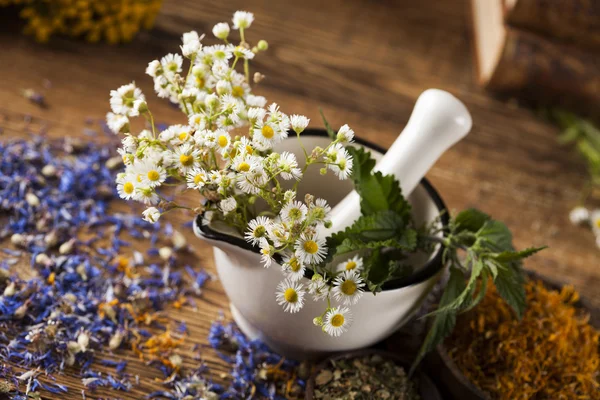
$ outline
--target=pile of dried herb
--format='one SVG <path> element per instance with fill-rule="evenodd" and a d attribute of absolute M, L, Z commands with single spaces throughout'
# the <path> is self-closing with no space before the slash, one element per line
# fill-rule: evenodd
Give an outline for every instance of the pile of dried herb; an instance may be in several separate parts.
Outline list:
<path fill-rule="evenodd" d="M 416 400 L 420 399 L 414 382 L 409 379 L 404 369 L 393 361 L 378 355 L 369 355 L 350 359 L 334 360 L 330 361 L 328 366 L 320 371 L 315 378 L 315 387 L 314 398 L 326 400 L 341 399 L 357 400 L 364 399 Z"/>
<path fill-rule="evenodd" d="M 520 322 L 510 307 L 491 284 L 480 306 L 459 317 L 456 328 L 446 343 L 451 357 L 470 381 L 496 399 L 600 399 L 600 371 L 599 332 L 589 325 L 588 316 L 574 306 L 579 297 L 572 287 L 566 286 L 560 292 L 547 289 L 542 282 L 529 281 L 526 286 L 528 308 Z"/>

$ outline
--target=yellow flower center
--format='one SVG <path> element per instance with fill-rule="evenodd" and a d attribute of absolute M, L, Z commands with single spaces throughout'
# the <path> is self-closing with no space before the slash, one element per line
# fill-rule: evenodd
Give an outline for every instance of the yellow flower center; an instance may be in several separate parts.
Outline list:
<path fill-rule="evenodd" d="M 274 136 L 274 132 L 273 128 L 268 125 L 264 125 L 261 130 L 262 134 L 265 138 L 270 139 Z"/>
<path fill-rule="evenodd" d="M 310 254 L 314 254 L 318 251 L 319 247 L 317 243 L 315 241 L 309 240 L 304 243 L 303 247 L 306 252 Z"/>
<path fill-rule="evenodd" d="M 123 186 L 123 190 L 126 194 L 130 194 L 133 193 L 134 189 L 134 185 L 130 182 L 126 182 Z"/>
<path fill-rule="evenodd" d="M 238 167 L 239 171 L 246 172 L 250 170 L 250 166 L 249 164 L 245 162 L 241 162 Z"/>
<path fill-rule="evenodd" d="M 340 327 L 344 325 L 345 320 L 344 316 L 340 314 L 335 314 L 331 319 L 331 325 L 334 327 Z"/>
<path fill-rule="evenodd" d="M 246 144 L 246 148 L 245 148 L 247 153 L 250 155 L 254 154 L 253 153 L 253 148 L 251 146 L 247 145 Z"/>
<path fill-rule="evenodd" d="M 295 220 L 300 219 L 302 216 L 302 211 L 298 208 L 294 208 L 289 211 L 289 215 L 290 219 Z"/>
<path fill-rule="evenodd" d="M 147 176 L 149 180 L 154 182 L 159 180 L 160 176 L 159 172 L 155 170 L 150 170 L 147 174 Z"/>
<path fill-rule="evenodd" d="M 204 178 L 202 174 L 197 174 L 194 178 L 194 182 L 197 186 L 200 183 L 204 183 Z"/>
<path fill-rule="evenodd" d="M 299 261 L 298 263 L 298 259 L 294 257 L 289 262 L 290 268 L 293 272 L 297 272 L 299 271 L 301 267 Z"/>
<path fill-rule="evenodd" d="M 298 295 L 295 289 L 291 288 L 289 288 L 285 290 L 284 295 L 285 300 L 290 303 L 296 303 L 298 300 Z"/>
<path fill-rule="evenodd" d="M 351 280 L 347 280 L 342 283 L 341 288 L 342 293 L 349 296 L 353 295 L 356 291 L 357 290 L 357 286 L 355 282 Z"/>
<path fill-rule="evenodd" d="M 188 138 L 188 134 L 187 132 L 183 132 L 178 135 L 179 140 L 184 141 Z"/>
<path fill-rule="evenodd" d="M 346 161 L 347 160 L 343 159 L 339 161 L 338 165 L 340 169 L 340 170 L 344 171 L 346 168 Z"/>
<path fill-rule="evenodd" d="M 193 158 L 191 155 L 181 154 L 180 157 L 180 163 L 185 166 L 189 166 L 193 164 Z"/>
<path fill-rule="evenodd" d="M 266 231 L 265 227 L 261 225 L 260 225 L 256 227 L 253 232 L 253 236 L 257 238 L 263 237 L 265 235 Z"/>
<path fill-rule="evenodd" d="M 242 97 L 244 93 L 244 89 L 240 86 L 234 86 L 232 89 L 232 95 L 235 97 Z"/>
<path fill-rule="evenodd" d="M 205 84 L 205 81 L 203 77 L 201 76 L 196 76 L 196 83 L 199 88 L 204 88 Z"/>
<path fill-rule="evenodd" d="M 142 182 L 142 174 L 137 174 L 136 178 L 139 184 L 140 183 Z"/>
<path fill-rule="evenodd" d="M 596 219 L 595 223 L 596 227 L 600 228 L 600 218 Z"/>
<path fill-rule="evenodd" d="M 350 261 L 346 264 L 345 269 L 347 270 L 351 270 L 355 269 L 357 265 L 355 261 Z"/>
<path fill-rule="evenodd" d="M 228 138 L 224 135 L 220 135 L 218 139 L 218 145 L 222 148 L 226 147 L 228 144 Z"/>

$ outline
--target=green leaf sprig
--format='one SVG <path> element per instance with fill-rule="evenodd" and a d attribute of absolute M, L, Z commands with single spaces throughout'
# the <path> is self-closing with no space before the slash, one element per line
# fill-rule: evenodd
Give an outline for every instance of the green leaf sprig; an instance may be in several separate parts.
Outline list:
<path fill-rule="evenodd" d="M 429 351 L 433 349 L 452 333 L 459 313 L 472 309 L 484 298 L 490 279 L 504 300 L 510 305 L 520 319 L 523 315 L 526 305 L 524 284 L 526 280 L 521 261 L 545 247 L 531 248 L 520 251 L 515 250 L 512 243 L 512 234 L 505 224 L 476 209 L 468 209 L 451 218 L 446 232 L 442 235 L 438 223 L 428 227 L 416 227 L 411 215 L 411 206 L 402 194 L 399 181 L 393 176 L 372 171 L 376 164 L 369 151 L 359 147 L 348 146 L 347 150 L 353 156 L 354 168 L 352 177 L 356 191 L 360 196 L 361 216 L 349 227 L 332 235 L 327 242 L 329 253 L 323 264 L 330 262 L 333 258 L 351 252 L 360 252 L 364 257 L 364 269 L 362 274 L 370 291 L 376 294 L 386 282 L 411 274 L 413 268 L 403 262 L 407 255 L 418 251 L 430 253 L 437 243 L 443 246 L 443 263 L 449 265 L 449 279 L 437 309 L 429 314 L 434 320 L 414 363 L 411 372 Z M 323 116 L 324 123 L 330 136 L 335 137 L 334 131 Z"/>

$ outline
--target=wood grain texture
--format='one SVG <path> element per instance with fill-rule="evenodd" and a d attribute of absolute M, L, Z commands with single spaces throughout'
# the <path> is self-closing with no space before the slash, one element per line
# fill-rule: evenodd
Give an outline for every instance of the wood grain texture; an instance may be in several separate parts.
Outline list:
<path fill-rule="evenodd" d="M 516 27 L 537 32 L 547 37 L 597 51 L 600 49 L 600 2 L 595 0 L 504 0 L 507 23 Z"/>
<path fill-rule="evenodd" d="M 47 125 L 50 136 L 82 136 L 85 117 L 102 118 L 108 109 L 109 90 L 134 80 L 150 98 L 150 105 L 159 120 L 171 123 L 182 122 L 181 114 L 152 95 L 152 81 L 143 74 L 148 62 L 178 48 L 181 33 L 191 29 L 208 33 L 215 22 L 228 20 L 234 10 L 243 9 L 253 11 L 258 18 L 249 33 L 250 40 L 268 39 L 270 49 L 254 66 L 268 77 L 257 91 L 280 104 L 285 112 L 309 115 L 311 126 L 321 127 L 317 108 L 322 107 L 334 127 L 348 122 L 358 135 L 386 147 L 390 145 L 405 125 L 418 95 L 427 88 L 434 87 L 450 91 L 464 102 L 473 115 L 474 127 L 471 134 L 442 157 L 427 175 L 452 210 L 475 206 L 506 222 L 515 234 L 515 243 L 518 247 L 547 244 L 550 248 L 527 262 L 526 266 L 552 278 L 572 283 L 585 295 L 600 306 L 600 285 L 599 252 L 590 233 L 568 223 L 568 211 L 574 206 L 585 177 L 585 170 L 570 150 L 557 146 L 555 129 L 534 117 L 531 112 L 497 100 L 478 88 L 472 79 L 468 11 L 468 1 L 371 1 L 367 0 L 286 2 L 225 0 L 221 1 L 167 0 L 152 32 L 140 34 L 131 44 L 115 47 L 57 39 L 44 46 L 19 35 L 7 24 L 0 24 L 0 117 L 7 128 L 0 136 L 0 140 L 7 140 L 28 129 L 23 121 L 23 114 L 32 116 L 32 124 Z M 189 343 L 205 344 L 210 323 L 223 310 L 228 318 L 227 300 L 218 281 L 209 284 L 196 313 L 188 307 L 172 314 L 187 321 L 190 332 Z M 136 399 L 160 386 L 150 371 L 130 353 L 122 351 L 117 356 L 130 358 L 129 372 L 143 375 L 142 384 L 131 393 L 98 391 L 87 398 L 112 397 Z M 196 248 L 189 262 L 214 271 L 211 250 L 186 231 L 187 238 Z M 221 381 L 229 369 L 211 350 L 204 350 L 204 357 L 216 380 Z M 26 87 L 46 93 L 49 109 L 42 109 L 28 102 L 19 92 Z M 81 382 L 73 371 L 57 379 L 73 388 L 65 400 L 80 399 Z M 168 217 L 176 225 L 191 217 L 182 213 Z M 118 202 L 114 209 L 130 209 L 130 205 Z M 43 89 L 44 78 L 53 83 L 50 89 Z M 141 250 L 148 244 L 138 243 Z"/>

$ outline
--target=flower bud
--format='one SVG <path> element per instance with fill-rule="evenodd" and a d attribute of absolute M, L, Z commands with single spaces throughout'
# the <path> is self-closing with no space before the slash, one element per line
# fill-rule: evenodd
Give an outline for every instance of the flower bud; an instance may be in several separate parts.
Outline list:
<path fill-rule="evenodd" d="M 321 168 L 320 170 L 320 174 L 322 175 L 326 175 L 327 173 L 327 168 Z"/>
<path fill-rule="evenodd" d="M 223 23 L 219 23 L 214 26 L 212 30 L 212 33 L 219 39 L 226 40 L 230 32 L 230 28 L 228 24 L 224 22 Z"/>
<path fill-rule="evenodd" d="M 264 40 L 260 40 L 257 45 L 258 50 L 262 51 L 266 51 L 268 48 L 268 42 Z"/>
<path fill-rule="evenodd" d="M 313 320 L 313 324 L 317 326 L 321 326 L 323 325 L 323 321 L 322 317 L 318 316 L 320 317 L 315 317 Z"/>

